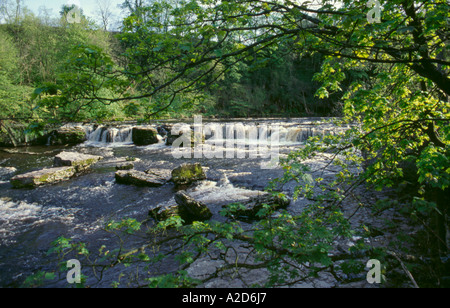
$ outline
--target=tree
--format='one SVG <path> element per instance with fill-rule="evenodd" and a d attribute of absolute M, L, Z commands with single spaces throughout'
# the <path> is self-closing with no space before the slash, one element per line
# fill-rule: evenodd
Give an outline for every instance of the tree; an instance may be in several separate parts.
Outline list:
<path fill-rule="evenodd" d="M 74 46 L 81 44 L 93 44 L 100 47 L 106 52 L 110 52 L 110 38 L 108 33 L 97 30 L 91 22 L 81 15 L 79 23 L 69 23 L 67 18 L 49 20 L 44 17 L 40 18 L 22 8 L 18 19 L 9 19 L 7 24 L 1 25 L 0 32 L 0 99 L 1 111 L 0 118 L 2 130 L 2 135 L 6 135 L 6 144 L 20 145 L 29 139 L 36 129 L 36 133 L 42 133 L 46 122 L 52 122 L 55 114 L 54 105 L 50 109 L 40 108 L 30 99 L 34 88 L 38 86 L 48 86 L 52 88 L 51 84 L 58 83 L 58 75 L 64 72 L 66 62 L 70 57 L 70 52 Z M 102 106 L 100 113 L 106 115 L 111 113 L 105 112 L 106 107 Z M 65 7 L 62 11 L 70 12 L 73 7 Z"/>
<path fill-rule="evenodd" d="M 19 145 L 19 134 L 14 128 L 15 124 L 24 119 L 29 118 L 32 112 L 32 106 L 28 98 L 29 94 L 32 89 L 31 87 L 18 85 L 21 78 L 19 67 L 19 51 L 17 50 L 12 37 L 2 29 L 0 29 L 0 111 L 0 130 L 6 134 L 13 145 Z"/>
<path fill-rule="evenodd" d="M 107 31 L 111 23 L 111 19 L 113 18 L 113 14 L 111 10 L 111 6 L 112 4 L 110 0 L 97 0 L 98 15 L 99 14 L 100 15 L 102 24 L 104 31 Z"/>
<path fill-rule="evenodd" d="M 23 5 L 23 1 L 19 0 L 2 0 L 0 3 L 0 17 L 6 21 L 7 22 L 18 23 L 22 15 Z"/>
<path fill-rule="evenodd" d="M 83 13 L 83 11 L 79 6 L 75 5 L 77 4 L 67 5 L 66 4 L 62 6 L 60 13 L 63 23 L 67 23 L 72 24 L 77 23 L 81 23 L 82 19 L 86 19 L 86 17 Z"/>
<path fill-rule="evenodd" d="M 142 18 L 142 11 L 145 6 L 145 0 L 133 0 L 135 1 L 130 0 L 126 0 L 122 3 L 121 8 L 124 10 L 129 14 L 132 14 L 141 18 Z"/>
<path fill-rule="evenodd" d="M 317 52 L 338 58 L 352 59 L 360 63 L 383 63 L 387 65 L 403 64 L 410 68 L 415 74 L 431 81 L 443 94 L 448 95 L 449 79 L 441 69 L 449 65 L 445 57 L 445 43 L 448 39 L 446 32 L 446 1 L 431 4 L 426 2 L 412 9 L 407 1 L 390 2 L 383 6 L 385 22 L 380 24 L 368 24 L 365 13 L 367 10 L 365 1 L 350 2 L 346 1 L 342 7 L 334 8 L 327 0 L 320 9 L 313 9 L 287 1 L 280 2 L 260 1 L 239 1 L 235 3 L 225 2 L 213 5 L 207 1 L 191 1 L 180 7 L 177 3 L 159 1 L 144 8 L 141 2 L 133 4 L 129 1 L 123 4 L 133 12 L 140 11 L 139 16 L 134 13 L 125 21 L 123 41 L 136 42 L 137 51 L 130 49 L 128 55 L 134 58 L 134 63 L 139 57 L 148 62 L 144 68 L 140 62 L 140 69 L 127 68 L 127 72 L 133 73 L 137 78 L 146 79 L 150 76 L 152 71 L 164 66 L 172 75 L 168 80 L 176 81 L 187 76 L 195 76 L 191 88 L 206 79 L 215 80 L 211 77 L 215 71 L 210 65 L 216 68 L 221 64 L 224 72 L 232 65 L 281 42 L 292 41 L 297 43 L 296 48 L 304 54 Z M 144 93 L 149 97 L 172 82 L 155 85 Z M 188 74 L 205 67 L 205 74 Z M 159 18 L 166 11 L 171 12 L 171 18 Z M 399 41 L 405 38 L 404 46 L 399 46 Z M 164 34 L 159 29 L 168 29 Z"/>

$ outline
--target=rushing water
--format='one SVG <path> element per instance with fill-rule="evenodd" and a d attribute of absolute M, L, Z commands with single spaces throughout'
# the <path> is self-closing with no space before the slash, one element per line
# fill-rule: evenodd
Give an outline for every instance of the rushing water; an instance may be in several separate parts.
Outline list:
<path fill-rule="evenodd" d="M 104 224 L 111 219 L 132 218 L 142 221 L 148 219 L 148 211 L 156 205 L 173 203 L 174 186 L 170 183 L 158 188 L 140 187 L 116 184 L 114 177 L 116 163 L 127 157 L 139 158 L 135 163 L 135 170 L 146 170 L 151 168 L 171 170 L 184 162 L 200 162 L 207 171 L 207 180 L 189 189 L 188 193 L 209 206 L 214 215 L 212 219 L 221 219 L 218 213 L 222 205 L 256 195 L 266 187 L 270 180 L 282 175 L 280 168 L 269 170 L 260 168 L 260 158 L 229 158 L 225 159 L 189 158 L 177 159 L 173 157 L 170 146 L 166 146 L 161 135 L 160 143 L 142 147 L 133 146 L 131 135 L 131 124 L 121 126 L 85 126 L 88 140 L 83 144 L 72 147 L 31 147 L 0 151 L 0 167 L 16 167 L 16 174 L 23 173 L 51 166 L 54 155 L 64 150 L 74 151 L 104 156 L 103 160 L 93 166 L 89 172 L 64 182 L 32 189 L 12 189 L 8 176 L 0 180 L 0 287 L 19 287 L 25 278 L 39 270 L 50 269 L 49 258 L 46 253 L 50 247 L 51 242 L 60 236 L 94 243 L 98 246 L 111 244 L 113 240 L 112 236 L 103 230 Z M 287 153 L 305 141 L 307 137 L 326 130 L 332 131 L 331 126 L 327 125 L 316 128 L 310 120 L 297 119 L 293 120 L 275 122 L 280 125 L 279 150 L 281 154 Z M 258 125 L 263 126 L 274 121 L 244 121 L 244 126 Z M 108 286 L 115 278 L 103 279 L 103 286 Z M 221 123 L 226 136 L 227 123 Z"/>

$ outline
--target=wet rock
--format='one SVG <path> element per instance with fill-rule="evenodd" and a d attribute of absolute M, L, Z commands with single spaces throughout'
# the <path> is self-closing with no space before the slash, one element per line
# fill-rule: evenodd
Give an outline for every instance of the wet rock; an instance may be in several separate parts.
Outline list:
<path fill-rule="evenodd" d="M 262 194 L 262 195 L 250 198 L 249 200 L 230 204 L 222 207 L 228 210 L 228 215 L 238 219 L 247 220 L 255 220 L 260 219 L 270 214 L 260 215 L 264 213 L 258 213 L 263 209 L 265 205 L 268 205 L 271 211 L 288 208 L 290 201 L 287 197 L 273 196 L 269 194 Z"/>
<path fill-rule="evenodd" d="M 166 137 L 169 133 L 171 131 L 171 127 L 165 124 L 157 127 L 158 134 L 162 136 L 162 137 Z"/>
<path fill-rule="evenodd" d="M 77 172 L 76 168 L 72 166 L 61 167 L 49 168 L 31 172 L 25 174 L 19 175 L 14 176 L 10 181 L 14 188 L 32 188 L 43 185 L 56 183 L 62 181 L 67 180 L 74 176 Z"/>
<path fill-rule="evenodd" d="M 156 129 L 152 128 L 138 127 L 134 127 L 132 130 L 132 140 L 134 144 L 138 146 L 142 146 L 154 144 L 159 142 L 158 133 Z"/>
<path fill-rule="evenodd" d="M 167 182 L 171 180 L 171 171 L 168 169 L 161 169 L 153 168 L 145 171 L 147 174 L 156 176 L 166 181 Z"/>
<path fill-rule="evenodd" d="M 125 162 L 116 164 L 115 168 L 117 169 L 115 170 L 130 170 L 134 168 L 134 163 L 130 161 L 131 162 Z"/>
<path fill-rule="evenodd" d="M 206 179 L 205 173 L 201 165 L 198 163 L 192 164 L 186 163 L 172 170 L 172 181 L 177 185 L 187 185 L 197 181 Z"/>
<path fill-rule="evenodd" d="M 13 177 L 10 181 L 14 188 L 36 187 L 41 185 L 57 183 L 58 182 L 69 179 L 78 173 L 84 171 L 94 163 L 101 159 L 103 157 L 72 152 L 63 152 L 55 156 L 53 168 L 48 168 L 19 175 Z"/>
<path fill-rule="evenodd" d="M 149 215 L 155 219 L 159 221 L 165 220 L 171 217 L 176 216 L 180 216 L 183 220 L 185 224 L 190 224 L 195 221 L 204 221 L 210 219 L 212 216 L 210 209 L 203 203 L 196 200 L 187 194 L 183 191 L 175 193 L 175 200 L 176 204 L 167 206 L 159 207 L 150 210 Z"/>
<path fill-rule="evenodd" d="M 175 200 L 178 205 L 182 208 L 185 215 L 187 216 L 181 217 L 187 221 L 201 221 L 209 219 L 213 216 L 210 210 L 204 203 L 197 201 L 182 191 L 180 191 L 175 194 Z"/>
<path fill-rule="evenodd" d="M 149 174 L 141 171 L 133 170 L 120 170 L 115 173 L 115 178 L 117 183 L 122 184 L 141 186 L 154 187 L 158 187 L 164 185 L 167 181 L 163 178 L 159 176 L 153 174 Z"/>
<path fill-rule="evenodd" d="M 102 156 L 91 155 L 73 152 L 63 152 L 55 156 L 54 161 L 54 167 L 71 166 L 75 168 L 77 172 L 81 172 L 85 170 L 98 161 L 102 159 Z"/>
<path fill-rule="evenodd" d="M 180 129 L 177 133 L 177 131 L 172 131 L 172 126 L 168 126 L 163 129 L 166 131 L 165 138 L 165 144 L 169 146 L 171 146 L 176 139 L 180 138 L 183 133 L 183 130 Z"/>

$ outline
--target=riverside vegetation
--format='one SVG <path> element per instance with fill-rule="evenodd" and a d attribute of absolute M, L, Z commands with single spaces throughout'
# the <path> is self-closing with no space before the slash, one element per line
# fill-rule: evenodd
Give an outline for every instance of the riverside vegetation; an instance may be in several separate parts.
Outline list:
<path fill-rule="evenodd" d="M 415 1 L 405 0 L 381 1 L 382 12 L 380 23 L 369 23 L 367 1 L 342 1 L 339 7 L 332 1 L 311 2 L 246 0 L 242 1 L 161 0 L 147 3 L 125 1 L 124 6 L 128 13 L 118 34 L 99 30 L 83 15 L 80 23 L 68 24 L 63 8 L 61 18 L 52 25 L 28 12 L 0 26 L 0 118 L 4 145 L 18 145 L 30 142 L 68 122 L 95 122 L 132 120 L 143 124 L 166 118 L 188 118 L 197 113 L 212 117 L 337 116 L 336 126 L 349 125 L 343 133 L 314 136 L 280 160 L 283 174 L 270 182 L 265 192 L 280 200 L 291 199 L 305 201 L 302 211 L 293 213 L 276 203 L 264 201 L 248 222 L 239 218 L 247 206 L 240 201 L 224 207 L 218 220 L 206 218 L 187 222 L 175 213 L 152 225 L 130 218 L 106 223 L 104 229 L 118 238 L 119 247 L 111 252 L 105 245 L 91 250 L 89 244 L 60 236 L 49 251 L 58 256 L 63 274 L 68 257 L 80 259 L 100 281 L 105 272 L 121 267 L 139 266 L 141 281 L 119 275 L 113 286 L 185 287 L 204 286 L 221 279 L 251 276 L 250 272 L 264 273 L 264 281 L 248 281 L 243 285 L 296 286 L 309 279 L 329 275 L 342 284 L 363 273 L 366 259 L 377 259 L 386 265 L 386 286 L 448 287 L 449 283 L 450 83 L 449 73 L 450 9 L 447 0 Z M 403 219 L 376 225 L 353 221 L 363 211 L 371 212 L 371 219 L 396 215 Z M 46 270 L 29 277 L 24 283 L 34 285 L 56 279 L 58 272 Z M 163 274 L 153 275 L 151 269 L 168 259 L 175 260 L 179 266 Z M 127 237 L 143 234 L 147 240 L 136 247 L 128 247 Z M 195 271 L 204 261 L 209 271 L 201 275 Z M 349 239 L 355 242 L 344 250 L 341 244 Z M 376 194 L 376 200 L 365 197 L 367 192 Z M 181 193 L 178 198 L 197 204 Z M 375 238 L 388 234 L 383 241 L 377 244 Z"/>

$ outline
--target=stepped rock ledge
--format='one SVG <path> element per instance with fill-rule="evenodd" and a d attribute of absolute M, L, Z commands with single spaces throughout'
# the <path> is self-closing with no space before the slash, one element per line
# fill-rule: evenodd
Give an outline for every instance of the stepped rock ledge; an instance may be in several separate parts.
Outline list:
<path fill-rule="evenodd" d="M 101 156 L 90 155 L 72 152 L 63 152 L 55 156 L 53 168 L 48 168 L 14 176 L 10 181 L 14 188 L 32 188 L 43 185 L 56 183 L 62 181 L 67 180 L 79 173 L 84 171 L 90 167 L 94 163 L 102 159 Z"/>

